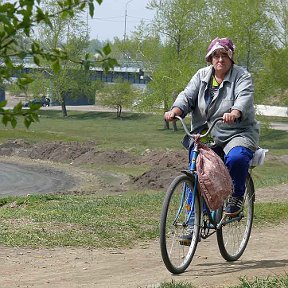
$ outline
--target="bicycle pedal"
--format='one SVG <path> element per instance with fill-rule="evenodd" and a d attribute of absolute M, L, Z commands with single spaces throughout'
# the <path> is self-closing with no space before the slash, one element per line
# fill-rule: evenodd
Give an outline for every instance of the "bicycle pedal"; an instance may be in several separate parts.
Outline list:
<path fill-rule="evenodd" d="M 191 244 L 191 240 L 179 240 L 180 245 L 185 246 L 190 246 Z"/>

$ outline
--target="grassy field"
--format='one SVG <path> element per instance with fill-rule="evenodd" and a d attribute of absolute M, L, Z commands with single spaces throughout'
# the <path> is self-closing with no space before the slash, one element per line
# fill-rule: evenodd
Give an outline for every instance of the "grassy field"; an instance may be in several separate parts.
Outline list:
<path fill-rule="evenodd" d="M 125 247 L 134 245 L 138 240 L 143 241 L 158 238 L 159 218 L 164 191 L 146 191 L 130 191 L 122 195 L 105 197 L 98 197 L 94 195 L 77 196 L 69 195 L 50 195 L 18 197 L 6 197 L 0 199 L 0 226 L 0 243 L 13 246 L 47 247 L 56 246 L 109 247 Z M 162 117 L 158 115 L 153 115 L 132 113 L 124 114 L 122 119 L 115 118 L 115 113 L 99 112 L 69 112 L 69 117 L 63 118 L 60 111 L 40 111 L 40 123 L 34 124 L 28 131 L 20 125 L 15 129 L 5 128 L 0 131 L 0 142 L 4 142 L 10 139 L 23 139 L 28 142 L 33 143 L 44 141 L 94 141 L 99 149 L 124 149 L 139 154 L 146 150 L 182 149 L 180 142 L 184 133 L 181 127 L 177 132 L 162 129 Z M 266 187 L 288 182 L 288 165 L 280 162 L 271 162 L 267 161 L 265 165 L 256 169 L 254 175 L 256 187 Z M 271 223 L 288 220 L 288 203 L 256 204 L 255 225 L 262 225 L 268 218 Z M 288 155 L 288 136 L 287 132 L 271 130 L 264 127 L 262 131 L 261 146 L 269 149 L 269 155 Z M 106 167 L 124 173 L 130 174 L 133 168 L 132 164 L 131 167 Z M 143 172 L 144 168 L 138 167 L 137 173 Z M 288 119 L 281 120 L 288 124 Z"/>

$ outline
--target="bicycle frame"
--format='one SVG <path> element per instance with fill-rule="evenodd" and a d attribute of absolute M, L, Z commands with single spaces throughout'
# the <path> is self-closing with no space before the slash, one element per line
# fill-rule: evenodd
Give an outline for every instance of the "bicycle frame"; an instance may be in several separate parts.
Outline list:
<path fill-rule="evenodd" d="M 201 232 L 201 236 L 204 240 L 216 232 L 216 229 L 219 229 L 227 224 L 235 221 L 239 221 L 243 216 L 243 213 L 239 213 L 239 215 L 231 219 L 226 220 L 225 214 L 219 222 L 215 218 L 215 211 L 210 211 L 206 202 L 202 194 L 203 193 L 199 193 L 200 197 L 201 217 L 201 228 L 205 230 Z M 198 176 L 196 168 L 196 161 L 199 154 L 199 151 L 196 144 L 193 148 L 191 152 L 191 159 L 189 165 L 189 176 L 194 178 L 194 185 L 191 198 L 192 198 L 192 201 L 195 201 L 195 194 L 198 193 L 197 184 L 198 180 Z M 211 131 L 214 126 L 217 122 L 222 120 L 222 118 L 217 118 L 205 134 L 199 135 L 200 139 L 206 137 Z M 196 136 L 192 134 L 188 130 L 182 118 L 178 116 L 175 117 L 180 120 L 185 131 L 187 135 L 193 138 Z M 193 211 L 191 210 L 188 215 L 185 225 L 187 225 L 193 214 Z M 183 203 L 179 206 L 183 208 L 185 196 L 186 193 L 184 188 L 183 191 L 183 195 L 182 199 Z M 180 207 L 175 219 L 175 224 L 181 209 Z M 208 216 L 207 220 L 204 219 L 204 214 Z M 190 206 L 194 207 L 194 202 L 191 202 Z M 210 234 L 209 229 L 215 230 Z M 209 225 L 206 224 L 209 220 Z"/>

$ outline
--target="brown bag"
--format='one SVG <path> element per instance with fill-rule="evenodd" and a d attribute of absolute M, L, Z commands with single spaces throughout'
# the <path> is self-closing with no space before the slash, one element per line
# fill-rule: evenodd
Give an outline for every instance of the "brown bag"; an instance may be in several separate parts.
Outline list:
<path fill-rule="evenodd" d="M 227 197 L 231 194 L 233 187 L 232 180 L 228 170 L 223 161 L 214 151 L 205 145 L 198 143 L 199 154 L 196 161 L 196 165 L 199 185 L 203 196 L 210 210 L 215 210 L 221 207 Z"/>

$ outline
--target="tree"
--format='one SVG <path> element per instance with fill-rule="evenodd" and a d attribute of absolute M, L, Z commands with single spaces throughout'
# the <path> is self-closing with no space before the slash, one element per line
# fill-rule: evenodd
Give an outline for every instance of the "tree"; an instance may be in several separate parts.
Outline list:
<path fill-rule="evenodd" d="M 201 1 L 183 0 L 179 1 L 171 0 L 150 0 L 150 8 L 155 9 L 156 15 L 152 25 L 154 33 L 159 33 L 163 46 L 163 50 L 152 74 L 153 81 L 150 82 L 148 91 L 151 91 L 151 95 L 145 95 L 145 103 L 149 103 L 150 107 L 162 107 L 166 110 L 170 105 L 174 95 L 179 91 L 181 85 L 185 86 L 182 79 L 188 80 L 197 69 L 205 66 L 204 58 L 208 44 L 216 37 L 230 37 L 236 45 L 235 62 L 239 65 L 246 67 L 254 76 L 256 88 L 255 99 L 259 100 L 268 97 L 267 93 L 287 95 L 284 87 L 285 81 L 280 85 L 279 80 L 283 81 L 282 75 L 287 75 L 283 71 L 287 65 L 285 48 L 287 44 L 288 10 L 286 0 L 241 0 L 237 1 L 221 0 L 206 0 Z M 261 87 L 267 87 L 267 76 L 269 76 L 269 88 L 262 92 Z M 279 81 L 273 81 L 274 76 Z M 171 79 L 170 83 L 164 80 Z M 276 69 L 276 63 L 280 69 Z M 271 64 L 272 59 L 275 65 Z"/>
<path fill-rule="evenodd" d="M 66 105 L 67 98 L 74 99 L 80 98 L 83 96 L 90 97 L 95 99 L 95 91 L 91 90 L 95 83 L 90 78 L 89 71 L 84 69 L 83 65 L 76 64 L 69 60 L 63 60 L 61 64 L 61 69 L 47 72 L 49 75 L 50 84 L 44 88 L 51 94 L 54 103 L 59 103 L 62 108 L 62 112 L 64 117 L 68 116 Z M 37 33 L 39 38 L 38 40 L 41 45 L 51 49 L 58 47 L 63 47 L 67 53 L 68 59 L 76 59 L 80 55 L 84 55 L 89 43 L 86 27 L 80 19 L 78 14 L 76 14 L 71 19 L 64 19 L 59 16 L 52 19 L 54 29 L 51 31 L 50 27 L 44 24 L 39 27 Z M 50 11 L 53 11 L 53 14 L 57 15 L 59 8 L 54 1 L 46 0 L 45 3 L 45 8 Z"/>
<path fill-rule="evenodd" d="M 288 105 L 288 84 L 287 80 L 288 74 L 287 66 L 288 52 L 288 47 L 280 49 L 274 49 L 270 51 L 269 57 L 265 58 L 263 68 L 257 73 L 255 81 L 256 87 L 257 92 L 255 97 L 257 102 L 260 103 L 279 105 L 279 103 L 286 106 Z"/>
<path fill-rule="evenodd" d="M 157 58 L 154 56 L 154 67 L 150 71 L 152 80 L 148 85 L 147 93 L 141 102 L 141 108 L 148 110 L 160 110 L 164 112 L 168 110 L 178 94 L 185 86 L 199 65 L 199 63 L 204 63 L 204 58 L 199 52 L 203 45 L 202 32 L 205 27 L 204 19 L 206 14 L 205 5 L 205 1 L 181 0 L 166 0 L 162 1 L 152 0 L 149 3 L 149 8 L 155 10 L 155 17 L 151 26 L 146 28 L 161 44 L 157 50 Z M 169 128 L 168 122 L 163 127 Z M 173 129 L 177 129 L 176 124 Z"/>
<path fill-rule="evenodd" d="M 53 71 L 59 71 L 61 67 L 61 60 L 68 60 L 69 57 L 66 51 L 60 47 L 55 47 L 51 49 L 41 46 L 37 40 L 27 41 L 23 41 L 23 35 L 29 38 L 37 25 L 44 23 L 53 29 L 52 19 L 59 16 L 63 19 L 68 19 L 72 17 L 77 13 L 88 9 L 91 17 L 93 17 L 96 4 L 101 4 L 103 0 L 59 0 L 55 3 L 59 8 L 55 13 L 45 10 L 41 5 L 45 1 L 37 0 L 20 0 L 18 1 L 0 2 L 0 57 L 2 64 L 0 70 L 0 84 L 11 78 L 16 69 L 21 69 L 22 67 L 15 64 L 16 62 L 21 63 L 26 56 L 31 56 L 35 64 L 40 66 L 43 61 L 48 61 Z M 17 123 L 16 115 L 24 115 L 24 122 L 27 127 L 33 122 L 38 120 L 36 112 L 39 106 L 31 107 L 31 109 L 23 112 L 21 103 L 12 110 L 4 110 L 5 102 L 1 104 L 0 112 L 2 115 L 2 122 L 6 125 L 9 121 L 14 127 Z M 97 60 L 92 56 L 87 54 L 80 58 L 69 59 L 71 61 L 79 64 L 87 69 L 91 64 L 100 63 L 105 70 L 107 70 L 115 65 L 116 61 L 108 56 L 110 52 L 109 45 L 104 47 L 102 51 L 98 51 L 101 58 Z M 21 86 L 31 83 L 33 79 L 27 75 L 23 75 L 17 79 L 17 84 Z"/>
<path fill-rule="evenodd" d="M 263 101 L 267 103 L 272 103 L 288 105 L 288 87 L 287 80 L 288 74 L 287 70 L 288 48 L 288 2 L 283 0 L 276 0 L 274 1 L 268 1 L 268 8 L 267 14 L 271 20 L 269 27 L 271 31 L 271 41 L 274 45 L 269 50 L 263 61 L 264 62 L 263 67 L 257 75 L 257 88 L 259 92 L 256 95 L 258 101 Z"/>
<path fill-rule="evenodd" d="M 98 91 L 97 103 L 110 107 L 117 109 L 116 110 L 117 119 L 121 117 L 122 109 L 125 108 L 132 108 L 134 103 L 138 101 L 139 99 L 139 94 L 140 92 L 135 89 L 133 89 L 132 85 L 128 82 L 127 81 L 123 81 L 119 79 L 112 84 L 105 84 L 103 88 Z"/>
<path fill-rule="evenodd" d="M 244 66 L 251 72 L 255 71 L 258 67 L 262 65 L 262 58 L 270 44 L 271 35 L 268 28 L 270 20 L 267 16 L 267 0 L 241 0 L 237 1 L 221 0 L 208 0 L 209 14 L 208 29 L 210 37 L 210 41 L 216 37 L 228 37 L 232 39 L 236 46 L 236 51 L 235 58 L 237 64 Z"/>
<path fill-rule="evenodd" d="M 268 3 L 267 10 L 267 14 L 270 19 L 271 19 L 272 25 L 270 26 L 271 32 L 271 40 L 277 42 L 275 43 L 277 47 L 287 47 L 288 45 L 288 4 L 287 0 L 269 0 Z"/>
<path fill-rule="evenodd" d="M 206 23 L 204 21 L 206 14 L 206 5 L 205 1 L 183 0 L 166 0 L 162 1 L 156 0 L 151 0 L 148 7 L 156 11 L 156 15 L 151 28 L 160 34 L 165 43 L 169 43 L 176 51 L 177 57 L 180 57 L 180 53 L 193 53 L 194 42 L 196 42 L 203 37 L 202 31 L 205 31 L 205 27 Z"/>

